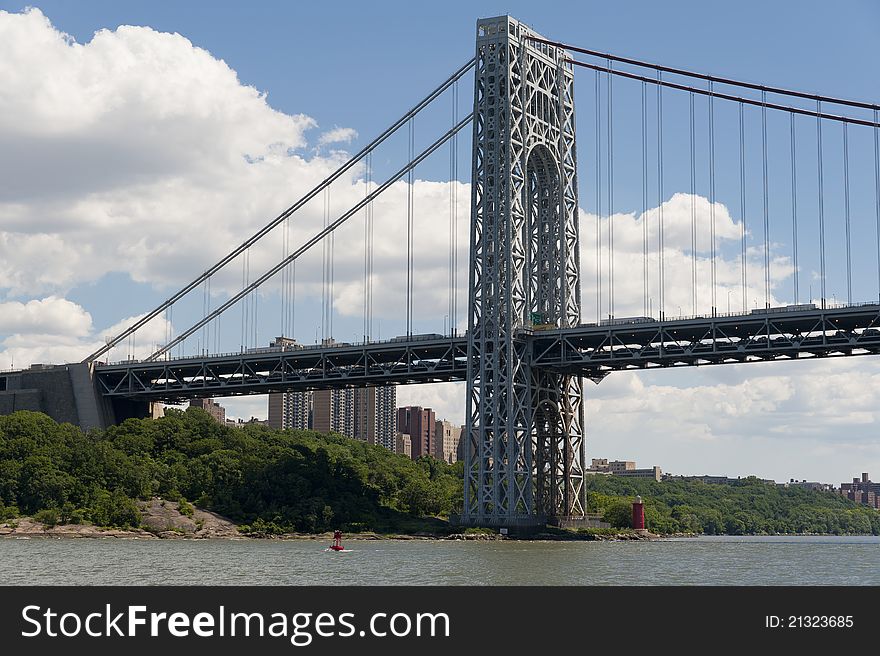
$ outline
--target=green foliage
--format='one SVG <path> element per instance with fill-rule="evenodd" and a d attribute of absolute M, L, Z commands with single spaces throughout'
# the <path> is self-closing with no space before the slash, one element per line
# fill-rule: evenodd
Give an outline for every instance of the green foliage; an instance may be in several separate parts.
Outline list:
<path fill-rule="evenodd" d="M 599 513 L 614 527 L 631 527 L 631 503 L 636 495 L 642 495 L 645 505 L 646 528 L 657 533 L 689 532 L 711 534 L 733 534 L 738 535 L 808 533 L 831 534 L 880 534 L 880 513 L 869 507 L 857 504 L 833 493 L 794 488 L 781 488 L 750 477 L 728 484 L 709 484 L 698 481 L 662 481 L 606 476 L 595 476 L 587 478 L 588 510 Z"/>
<path fill-rule="evenodd" d="M 19 509 L 15 506 L 5 506 L 0 503 L 0 521 L 3 521 L 16 518 L 19 516 Z"/>
<path fill-rule="evenodd" d="M 614 528 L 632 528 L 632 508 L 631 504 L 624 501 L 618 501 L 610 505 L 604 510 L 602 519 Z"/>
<path fill-rule="evenodd" d="M 59 513 L 57 509 L 53 508 L 47 508 L 39 511 L 34 515 L 34 519 L 48 527 L 53 527 L 59 524 Z"/>
<path fill-rule="evenodd" d="M 189 517 L 193 517 L 194 511 L 193 505 L 188 502 L 185 498 L 181 498 L 178 502 L 178 511 L 183 515 Z"/>
<path fill-rule="evenodd" d="M 443 522 L 430 518 L 461 511 L 463 467 L 424 457 L 415 462 L 383 448 L 337 435 L 322 435 L 309 431 L 275 431 L 258 425 L 232 429 L 220 425 L 202 410 L 191 408 L 185 411 L 169 409 L 161 420 L 130 419 L 105 431 L 84 432 L 69 424 L 57 424 L 43 414 L 23 411 L 0 417 L 0 515 L 34 514 L 45 509 L 57 509 L 60 522 L 89 521 L 99 526 L 136 527 L 141 523 L 136 500 L 158 497 L 179 503 L 180 513 L 192 516 L 193 506 L 187 499 L 228 517 L 253 533 L 320 532 L 338 528 L 347 531 L 397 531 L 442 530 Z"/>

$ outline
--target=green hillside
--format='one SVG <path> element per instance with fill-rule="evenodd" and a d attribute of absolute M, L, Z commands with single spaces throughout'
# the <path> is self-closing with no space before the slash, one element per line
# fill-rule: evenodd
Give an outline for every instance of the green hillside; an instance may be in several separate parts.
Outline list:
<path fill-rule="evenodd" d="M 615 527 L 631 526 L 631 503 L 636 495 L 641 495 L 645 504 L 646 527 L 657 533 L 686 532 L 741 535 L 748 534 L 803 533 L 836 534 L 880 534 L 880 512 L 853 502 L 832 492 L 822 492 L 796 488 L 781 488 L 750 477 L 728 484 L 709 484 L 697 481 L 664 481 L 606 476 L 591 476 L 587 478 L 588 502 L 591 511 L 600 512 Z"/>
<path fill-rule="evenodd" d="M 24 411 L 0 417 L 0 520 L 22 514 L 63 522 L 89 522 L 103 526 L 137 526 L 140 520 L 135 500 L 157 496 L 172 500 L 184 498 L 262 533 L 319 532 L 339 528 L 345 530 L 402 531 L 444 527 L 442 522 L 413 521 L 424 516 L 448 515 L 461 496 L 461 472 L 454 467 L 428 457 L 416 462 L 377 446 L 334 435 L 326 436 L 309 431 L 277 431 L 256 425 L 239 428 L 220 427 L 204 410 L 190 408 L 184 412 L 171 409 L 159 420 L 129 420 L 107 430 L 84 433 L 70 424 L 58 424 L 43 414 Z"/>
<path fill-rule="evenodd" d="M 218 425 L 205 411 L 191 408 L 186 411 L 168 410 L 165 418 L 154 420 L 130 420 L 104 431 L 83 432 L 70 424 L 58 424 L 40 413 L 20 412 L 0 417 L 0 520 L 30 514 L 48 524 L 89 522 L 101 526 L 137 526 L 141 518 L 136 501 L 158 496 L 173 501 L 184 499 L 227 517 L 255 533 L 346 531 L 408 532 L 425 531 L 444 533 L 453 530 L 442 518 L 461 509 L 463 464 L 451 465 L 426 457 L 414 462 L 385 449 L 337 435 L 326 436 L 309 431 L 276 431 L 257 424 L 235 429 Z M 615 527 L 629 527 L 633 497 L 639 493 L 645 500 L 647 527 L 657 533 L 691 532 L 711 534 L 821 533 L 826 534 L 880 534 L 880 512 L 831 493 L 779 488 L 751 478 L 725 485 L 677 481 L 666 482 L 609 476 L 588 476 L 588 510 L 601 513 Z"/>

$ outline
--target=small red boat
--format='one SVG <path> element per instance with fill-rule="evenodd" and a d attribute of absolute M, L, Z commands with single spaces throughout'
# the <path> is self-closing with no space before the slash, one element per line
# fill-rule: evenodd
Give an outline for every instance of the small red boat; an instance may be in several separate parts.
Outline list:
<path fill-rule="evenodd" d="M 342 531 L 336 530 L 333 537 L 333 544 L 329 548 L 330 550 L 337 551 L 343 551 L 344 549 L 341 543 L 342 535 Z"/>

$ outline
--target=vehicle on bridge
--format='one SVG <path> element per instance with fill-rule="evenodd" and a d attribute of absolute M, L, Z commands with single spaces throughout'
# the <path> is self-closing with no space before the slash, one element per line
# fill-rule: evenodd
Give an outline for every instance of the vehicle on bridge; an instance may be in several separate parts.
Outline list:
<path fill-rule="evenodd" d="M 799 311 L 816 310 L 817 306 L 813 303 L 809 303 L 805 304 L 794 304 L 765 308 L 759 308 L 751 310 L 751 314 L 761 314 L 789 312 Z"/>
<path fill-rule="evenodd" d="M 657 319 L 645 316 L 634 316 L 632 317 L 610 317 L 607 319 L 600 320 L 599 325 L 604 326 L 620 325 L 644 323 L 656 322 Z"/>

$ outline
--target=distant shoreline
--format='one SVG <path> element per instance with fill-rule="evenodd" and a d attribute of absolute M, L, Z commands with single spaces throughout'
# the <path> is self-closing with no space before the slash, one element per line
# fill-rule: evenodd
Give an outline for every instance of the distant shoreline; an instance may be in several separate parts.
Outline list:
<path fill-rule="evenodd" d="M 174 531 L 149 531 L 142 528 L 134 529 L 103 528 L 85 524 L 71 524 L 48 527 L 30 518 L 18 518 L 13 529 L 8 522 L 0 524 L 0 538 L 13 539 L 79 539 L 196 540 L 311 541 L 331 543 L 333 538 L 332 532 L 311 534 L 293 533 L 274 535 L 241 533 L 230 523 L 221 530 L 210 529 L 201 533 L 186 533 Z M 456 533 L 447 535 L 422 533 L 410 534 L 365 532 L 344 534 L 343 541 L 381 541 L 385 540 L 416 541 L 442 540 L 449 541 L 553 541 L 562 542 L 585 541 L 653 541 L 710 536 L 706 534 L 681 533 L 667 534 L 638 533 L 634 531 L 622 530 L 606 534 L 540 533 L 527 537 L 514 537 L 495 534 L 470 534 Z M 720 534 L 716 537 L 871 537 L 872 534 L 793 533 L 789 534 L 746 535 Z"/>

